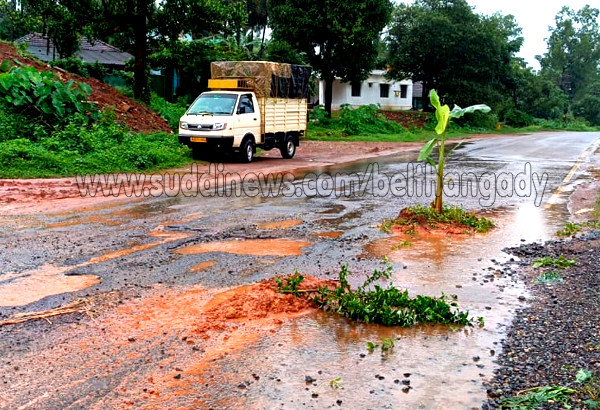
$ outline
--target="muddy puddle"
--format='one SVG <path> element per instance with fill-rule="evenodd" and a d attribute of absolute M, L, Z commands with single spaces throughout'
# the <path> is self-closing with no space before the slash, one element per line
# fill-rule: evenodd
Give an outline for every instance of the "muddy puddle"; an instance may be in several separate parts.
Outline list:
<path fill-rule="evenodd" d="M 299 219 L 293 219 L 295 220 L 272 221 L 263 222 L 257 223 L 257 228 L 261 230 L 269 230 L 284 229 L 288 229 L 300 225 L 303 221 Z"/>
<path fill-rule="evenodd" d="M 17 273 L 13 272 L 3 273 L 0 277 L 0 306 L 4 307 L 17 306 L 24 306 L 50 296 L 79 291 L 95 285 L 101 282 L 103 278 L 93 275 L 81 274 L 77 269 L 109 261 L 159 246 L 174 241 L 186 238 L 190 235 L 184 233 L 164 231 L 164 226 L 160 225 L 148 234 L 157 240 L 148 243 L 131 245 L 125 249 L 109 251 L 99 256 L 93 257 L 86 261 L 75 265 L 59 267 L 51 264 L 47 264 L 39 268 L 22 271 Z"/>
<path fill-rule="evenodd" d="M 517 207 L 510 207 L 485 215 L 496 222 L 497 227 L 489 233 L 449 238 L 443 235 L 431 235 L 413 240 L 412 246 L 398 248 L 399 237 L 391 237 L 373 241 L 365 247 L 364 257 L 376 260 L 386 255 L 394 264 L 393 282 L 396 286 L 408 289 L 410 295 L 422 294 L 436 296 L 442 293 L 457 295 L 460 309 L 469 310 L 473 318 L 482 317 L 486 325 L 467 327 L 429 326 L 404 329 L 353 323 L 332 314 L 315 313 L 284 323 L 272 333 L 223 356 L 211 364 L 210 371 L 214 378 L 208 380 L 209 388 L 204 394 L 203 405 L 216 408 L 235 408 L 241 405 L 246 408 L 307 408 L 320 409 L 340 406 L 352 409 L 456 409 L 479 408 L 486 395 L 482 384 L 493 376 L 495 354 L 500 352 L 500 342 L 516 308 L 526 303 L 518 298 L 528 295 L 525 285 L 511 278 L 498 263 L 507 261 L 512 257 L 501 250 L 507 246 L 549 238 L 563 225 L 567 214 L 563 207 L 540 208 L 524 204 Z M 383 338 L 392 338 L 396 347 L 384 354 L 379 348 L 371 353 L 366 348 L 367 342 L 381 344 Z M 313 383 L 305 383 L 306 375 L 317 380 Z"/>
<path fill-rule="evenodd" d="M 232 240 L 202 243 L 181 248 L 174 251 L 177 254 L 188 255 L 206 253 L 228 253 L 242 255 L 267 256 L 293 256 L 302 254 L 302 248 L 309 246 L 310 242 L 305 242 L 283 239 L 242 239 L 238 240 Z"/>
<path fill-rule="evenodd" d="M 4 307 L 15 306 L 24 306 L 48 296 L 78 291 L 92 286 L 102 282 L 99 277 L 92 275 L 64 275 L 72 267 L 58 267 L 48 264 L 37 269 L 29 270 L 18 273 L 9 273 L 1 275 L 0 286 L 0 306 Z"/>

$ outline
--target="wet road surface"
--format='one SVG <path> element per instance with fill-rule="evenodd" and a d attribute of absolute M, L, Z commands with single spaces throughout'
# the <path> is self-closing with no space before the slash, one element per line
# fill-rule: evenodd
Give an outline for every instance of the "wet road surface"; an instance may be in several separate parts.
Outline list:
<path fill-rule="evenodd" d="M 488 234 L 452 238 L 432 236 L 398 248 L 401 239 L 376 229 L 381 220 L 394 217 L 406 206 L 431 203 L 432 198 L 414 194 L 374 196 L 369 186 L 365 194 L 346 197 L 163 197 L 99 206 L 72 212 L 0 217 L 0 321 L 17 314 L 47 310 L 83 300 L 91 307 L 85 314 L 65 315 L 0 328 L 0 408 L 13 409 L 197 408 L 202 409 L 344 408 L 353 409 L 455 409 L 478 408 L 486 395 L 481 383 L 491 377 L 500 339 L 514 312 L 528 295 L 523 284 L 510 278 L 510 271 L 497 265 L 512 258 L 501 250 L 517 243 L 547 239 L 569 219 L 566 203 L 572 187 L 590 176 L 576 171 L 570 179 L 564 180 L 600 137 L 598 133 L 542 133 L 472 142 L 455 151 L 447 169 L 458 182 L 462 174 L 524 174 L 530 182 L 518 194 L 503 197 L 482 187 L 483 196 L 447 198 L 446 202 L 481 211 L 496 222 L 497 228 Z M 384 255 L 394 264 L 393 282 L 412 294 L 457 294 L 460 307 L 486 319 L 484 327 L 451 328 L 434 326 L 400 329 L 353 323 L 333 315 L 311 312 L 293 318 L 282 316 L 207 333 L 197 330 L 205 306 L 222 292 L 295 270 L 321 278 L 335 278 L 342 264 L 348 263 L 355 286 L 380 265 Z M 410 153 L 313 170 L 318 173 L 364 173 L 376 161 L 380 174 L 373 177 L 374 184 L 393 175 L 410 174 L 416 154 Z M 378 342 L 385 337 L 395 338 L 395 349 L 385 354 L 367 351 L 366 342 Z M 531 183 L 534 172 L 545 185 L 542 196 Z M 430 177 L 416 173 L 413 180 L 420 185 Z M 305 375 L 316 380 L 307 384 Z"/>

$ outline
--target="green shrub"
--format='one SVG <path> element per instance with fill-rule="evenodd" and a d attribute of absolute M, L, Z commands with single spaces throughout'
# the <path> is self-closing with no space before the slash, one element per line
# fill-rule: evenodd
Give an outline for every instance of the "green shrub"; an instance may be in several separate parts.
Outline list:
<path fill-rule="evenodd" d="M 150 100 L 150 107 L 166 120 L 173 131 L 178 130 L 180 117 L 181 118 L 189 106 L 183 97 L 180 97 L 176 103 L 169 103 L 163 98 L 153 93 Z"/>
<path fill-rule="evenodd" d="M 395 122 L 387 120 L 379 111 L 379 107 L 373 104 L 369 105 L 361 106 L 353 110 L 350 105 L 345 104 L 341 106 L 340 118 L 339 121 L 347 135 L 372 134 L 392 134 L 405 132 L 404 128 Z"/>
<path fill-rule="evenodd" d="M 87 124 L 89 118 L 97 118 L 98 110 L 86 100 L 92 91 L 90 86 L 85 83 L 75 83 L 72 79 L 64 83 L 51 71 L 39 71 L 35 68 L 16 65 L 9 69 L 10 62 L 6 61 L 0 65 L 0 95 L 6 103 L 7 107 L 37 120 L 47 125 L 53 125 L 76 120 Z"/>
<path fill-rule="evenodd" d="M 529 126 L 534 124 L 534 120 L 532 116 L 523 111 L 514 108 L 511 108 L 505 113 L 504 117 L 504 121 L 507 125 L 515 127 L 524 127 Z"/>
<path fill-rule="evenodd" d="M 479 111 L 474 111 L 476 112 L 466 114 L 460 118 L 456 118 L 452 120 L 452 124 L 462 128 L 481 130 L 490 130 L 495 129 L 498 123 L 498 115 L 491 113 L 486 113 Z"/>
<path fill-rule="evenodd" d="M 106 77 L 107 73 L 106 69 L 98 62 L 92 63 L 88 63 L 74 57 L 68 57 L 68 58 L 51 61 L 48 64 L 53 67 L 59 67 L 69 72 L 86 78 L 91 77 L 95 78 L 101 81 Z"/>
<path fill-rule="evenodd" d="M 327 125 L 331 122 L 331 118 L 328 115 L 328 114 L 323 105 L 317 105 L 319 106 L 315 106 L 309 113 L 309 119 L 323 125 Z"/>

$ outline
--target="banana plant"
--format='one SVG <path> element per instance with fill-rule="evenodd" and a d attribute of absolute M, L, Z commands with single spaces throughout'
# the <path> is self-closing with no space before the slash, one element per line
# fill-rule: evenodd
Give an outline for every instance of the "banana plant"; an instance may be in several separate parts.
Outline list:
<path fill-rule="evenodd" d="M 425 161 L 431 165 L 436 170 L 436 195 L 432 206 L 436 212 L 441 213 L 443 210 L 443 195 L 444 173 L 444 167 L 446 160 L 446 149 L 445 145 L 447 128 L 449 123 L 452 118 L 459 118 L 468 113 L 472 113 L 476 111 L 481 111 L 486 113 L 491 110 L 489 106 L 482 104 L 474 105 L 463 109 L 456 105 L 451 111 L 448 105 L 441 105 L 439 97 L 435 90 L 431 90 L 429 97 L 432 105 L 435 109 L 437 124 L 435 129 L 437 136 L 428 141 L 421 150 L 417 161 Z M 431 156 L 433 149 L 438 147 L 438 157 L 437 164 Z"/>

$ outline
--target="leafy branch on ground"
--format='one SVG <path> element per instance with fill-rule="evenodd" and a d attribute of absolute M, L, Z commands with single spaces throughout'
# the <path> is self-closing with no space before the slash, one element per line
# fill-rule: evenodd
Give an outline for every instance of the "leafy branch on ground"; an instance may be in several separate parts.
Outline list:
<path fill-rule="evenodd" d="M 580 369 L 576 374 L 572 387 L 562 386 L 545 386 L 532 388 L 519 392 L 515 396 L 507 398 L 501 403 L 499 409 L 529 410 L 533 410 L 546 403 L 560 403 L 563 407 L 567 409 L 571 408 L 570 402 L 573 396 L 579 396 L 586 408 L 595 409 L 600 408 L 600 378 L 591 371 L 584 369 Z"/>
<path fill-rule="evenodd" d="M 533 268 L 548 267 L 553 267 L 559 269 L 564 269 L 568 267 L 574 266 L 576 265 L 576 261 L 572 259 L 566 259 L 562 254 L 558 258 L 546 257 L 537 259 L 533 262 L 532 266 Z"/>
<path fill-rule="evenodd" d="M 544 272 L 538 276 L 535 280 L 535 284 L 540 284 L 549 285 L 561 282 L 563 282 L 563 277 L 559 274 L 553 271 L 548 271 L 550 272 Z"/>
<path fill-rule="evenodd" d="M 279 293 L 289 293 L 295 296 L 300 296 L 300 291 L 298 287 L 304 279 L 304 275 L 299 274 L 297 270 L 294 275 L 284 278 L 275 278 L 275 282 Z"/>
<path fill-rule="evenodd" d="M 407 290 L 401 291 L 390 283 L 386 288 L 375 283 L 381 280 L 389 280 L 392 272 L 392 265 L 387 265 L 385 269 L 375 271 L 356 290 L 352 290 L 348 278 L 349 273 L 347 265 L 343 265 L 339 274 L 339 285 L 334 288 L 322 287 L 313 291 L 304 291 L 304 295 L 315 294 L 312 301 L 317 307 L 325 311 L 334 312 L 351 319 L 369 323 L 376 323 L 388 326 L 398 326 L 407 327 L 419 324 L 433 323 L 465 325 L 471 325 L 473 320 L 469 316 L 468 312 L 460 311 L 457 307 L 456 296 L 447 297 L 443 293 L 440 298 L 418 295 L 413 298 L 409 297 Z M 298 290 L 298 286 L 304 278 L 297 273 L 286 279 L 276 278 L 275 282 L 279 292 L 293 294 L 299 297 L 302 291 Z"/>
<path fill-rule="evenodd" d="M 436 212 L 433 208 L 420 205 L 416 205 L 409 208 L 405 208 L 396 219 L 385 220 L 381 225 L 381 229 L 385 232 L 390 233 L 393 226 L 397 226 L 408 227 L 403 233 L 414 234 L 414 227 L 419 225 L 434 228 L 441 224 L 448 224 L 453 226 L 464 227 L 479 233 L 484 233 L 494 227 L 494 223 L 490 220 L 486 218 L 477 216 L 464 210 L 463 208 L 455 206 L 444 206 L 442 212 Z"/>

